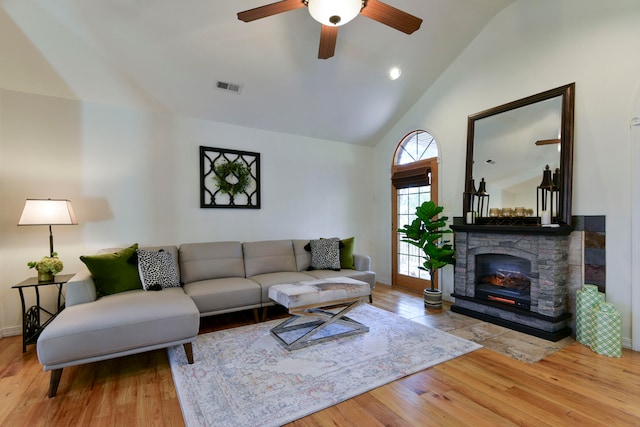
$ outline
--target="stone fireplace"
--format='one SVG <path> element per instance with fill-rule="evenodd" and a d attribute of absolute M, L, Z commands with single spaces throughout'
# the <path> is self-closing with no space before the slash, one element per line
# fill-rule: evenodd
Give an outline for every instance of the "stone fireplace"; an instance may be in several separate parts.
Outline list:
<path fill-rule="evenodd" d="M 556 233 L 552 230 L 542 235 L 537 228 L 533 233 L 524 232 L 522 227 L 516 233 L 493 232 L 486 230 L 477 233 L 471 226 L 468 231 L 461 227 L 455 227 L 456 265 L 454 275 L 454 292 L 455 302 L 452 307 L 453 311 L 546 339 L 556 341 L 571 334 L 571 315 L 567 310 L 569 267 L 569 237 L 567 233 Z"/>

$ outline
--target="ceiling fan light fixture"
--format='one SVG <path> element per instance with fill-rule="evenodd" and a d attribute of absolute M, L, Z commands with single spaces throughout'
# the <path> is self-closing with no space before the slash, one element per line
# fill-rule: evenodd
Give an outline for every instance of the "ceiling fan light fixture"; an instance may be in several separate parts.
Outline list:
<path fill-rule="evenodd" d="M 306 4 L 312 17 L 317 21 L 324 25 L 331 26 L 341 26 L 353 20 L 360 12 L 364 5 L 363 0 L 307 0 Z"/>

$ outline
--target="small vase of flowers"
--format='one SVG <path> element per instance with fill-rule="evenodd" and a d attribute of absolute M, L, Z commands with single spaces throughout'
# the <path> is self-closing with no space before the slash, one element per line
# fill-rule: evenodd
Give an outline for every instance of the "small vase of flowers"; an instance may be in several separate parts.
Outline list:
<path fill-rule="evenodd" d="M 38 279 L 40 282 L 44 282 L 53 280 L 54 276 L 63 270 L 63 262 L 57 257 L 57 253 L 53 252 L 50 256 L 46 256 L 38 261 L 32 261 L 27 263 L 29 268 L 35 268 L 38 272 Z"/>

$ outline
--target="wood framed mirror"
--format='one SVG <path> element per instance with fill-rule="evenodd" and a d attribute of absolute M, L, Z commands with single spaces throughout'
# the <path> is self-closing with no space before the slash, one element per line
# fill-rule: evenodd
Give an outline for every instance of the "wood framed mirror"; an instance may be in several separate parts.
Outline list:
<path fill-rule="evenodd" d="M 548 165 L 553 172 L 559 172 L 559 194 L 555 221 L 561 226 L 571 226 L 573 143 L 575 82 L 468 116 L 468 127 L 465 184 L 465 194 L 463 200 L 463 214 L 477 210 L 475 206 L 470 206 L 469 184 L 473 178 L 476 191 L 483 177 L 492 208 L 505 208 L 526 207 L 533 216 L 537 216 L 537 188 L 541 183 L 544 169 Z M 535 225 L 537 221 L 529 221 Z"/>

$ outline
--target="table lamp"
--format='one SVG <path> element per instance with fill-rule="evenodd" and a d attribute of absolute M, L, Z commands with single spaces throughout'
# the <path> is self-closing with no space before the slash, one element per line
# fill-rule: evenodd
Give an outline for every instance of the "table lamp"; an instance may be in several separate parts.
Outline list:
<path fill-rule="evenodd" d="M 48 225 L 50 234 L 49 238 L 50 248 L 50 256 L 53 257 L 54 249 L 53 242 L 52 225 L 77 225 L 78 223 L 76 218 L 70 201 L 62 199 L 27 199 L 21 216 L 18 224 L 19 226 L 32 225 Z"/>

